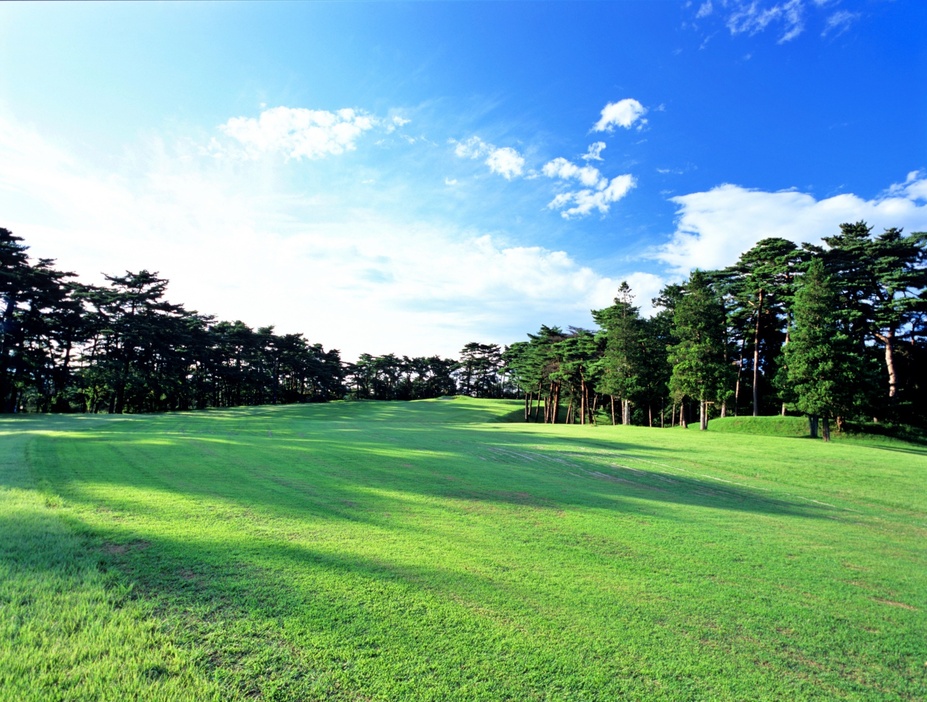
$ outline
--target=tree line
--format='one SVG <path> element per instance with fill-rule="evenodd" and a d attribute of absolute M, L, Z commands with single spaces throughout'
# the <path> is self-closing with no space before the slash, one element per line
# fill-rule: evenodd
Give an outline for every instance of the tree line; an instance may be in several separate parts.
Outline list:
<path fill-rule="evenodd" d="M 745 414 L 766 415 L 795 411 L 808 415 L 814 437 L 821 422 L 825 439 L 829 438 L 831 421 L 865 418 L 927 426 L 927 324 L 927 233 L 906 234 L 893 227 L 876 236 L 865 222 L 841 225 L 839 234 L 823 239 L 826 246 L 798 245 L 779 237 L 762 240 L 727 269 L 693 272 L 685 282 L 666 286 L 653 302 L 657 314 L 642 318 L 627 284 L 622 284 L 612 306 L 591 312 L 599 330 L 547 327 L 508 347 L 504 355 L 515 384 L 524 392 L 526 421 L 593 423 L 603 410 L 612 423 L 687 424 L 697 413 L 702 430 L 711 415 Z"/>
<path fill-rule="evenodd" d="M 504 348 L 496 344 L 468 343 L 456 359 L 364 354 L 353 364 L 299 334 L 276 334 L 272 326 L 253 329 L 239 321 L 219 321 L 165 300 L 168 281 L 148 271 L 105 277 L 107 286 L 79 284 L 74 274 L 55 270 L 53 259 L 30 260 L 21 238 L 0 227 L 0 411 L 147 412 L 245 405 L 327 401 L 332 399 L 413 400 L 460 393 L 481 397 L 522 397 L 525 421 L 582 423 L 604 421 L 616 424 L 685 425 L 697 418 L 704 429 L 710 415 L 807 413 L 814 434 L 820 420 L 826 438 L 832 421 L 866 417 L 926 426 L 927 346 L 927 234 L 888 229 L 876 236 L 865 222 L 844 225 L 820 247 L 771 237 L 760 242 L 727 269 L 694 272 L 683 283 L 667 285 L 653 301 L 655 315 L 643 317 L 626 282 L 621 285 L 611 306 L 591 312 L 598 329 L 546 327 Z"/>
<path fill-rule="evenodd" d="M 0 298 L 4 302 L 0 327 L 0 411 L 132 413 L 326 400 L 343 397 L 344 368 L 337 350 L 326 351 L 320 344 L 311 344 L 300 334 L 276 334 L 272 326 L 253 329 L 241 322 L 220 321 L 165 300 L 168 281 L 148 271 L 106 277 L 105 287 L 78 283 L 73 273 L 57 271 L 49 258 L 31 262 L 21 238 L 0 227 Z"/>
<path fill-rule="evenodd" d="M 107 285 L 95 286 L 77 282 L 73 273 L 56 270 L 52 259 L 30 260 L 23 239 L 0 227 L 0 412 L 82 412 L 135 413 L 249 405 L 318 402 L 347 398 L 363 400 L 415 400 L 463 393 L 483 397 L 503 397 L 502 349 L 496 344 L 467 343 L 458 359 L 364 354 L 354 363 L 343 362 L 338 351 L 306 340 L 301 334 L 277 334 L 272 326 L 252 328 L 240 321 L 220 321 L 166 300 L 167 279 L 146 270 L 105 277 Z"/>

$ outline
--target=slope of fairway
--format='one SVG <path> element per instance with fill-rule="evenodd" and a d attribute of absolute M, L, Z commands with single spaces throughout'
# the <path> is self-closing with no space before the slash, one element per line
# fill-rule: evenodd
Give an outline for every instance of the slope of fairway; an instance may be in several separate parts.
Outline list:
<path fill-rule="evenodd" d="M 29 417 L 0 419 L 0 699 L 528 700 L 709 699 L 917 700 L 927 696 L 927 452 L 912 445 L 871 446 L 781 437 L 605 426 L 549 426 L 502 422 L 519 404 L 461 398 L 410 403 L 362 403 L 258 408 L 138 417 Z"/>

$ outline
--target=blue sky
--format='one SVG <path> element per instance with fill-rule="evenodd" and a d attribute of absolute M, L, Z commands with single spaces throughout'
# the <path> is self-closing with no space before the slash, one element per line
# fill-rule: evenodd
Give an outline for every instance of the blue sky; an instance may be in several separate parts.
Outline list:
<path fill-rule="evenodd" d="M 170 280 L 169 299 L 217 317 L 297 333 L 353 358 L 361 352 L 451 356 L 469 341 L 511 343 L 545 324 L 591 326 L 590 309 L 609 305 L 621 281 L 628 279 L 643 309 L 664 284 L 682 279 L 693 267 L 724 267 L 767 235 L 812 242 L 836 232 L 841 222 L 864 219 L 877 228 L 927 229 L 927 5 L 916 0 L 682 0 L 645 2 L 2 3 L 0 7 L 0 225 L 25 238 L 35 256 L 51 257 L 92 283 L 127 270 L 154 269 Z"/>

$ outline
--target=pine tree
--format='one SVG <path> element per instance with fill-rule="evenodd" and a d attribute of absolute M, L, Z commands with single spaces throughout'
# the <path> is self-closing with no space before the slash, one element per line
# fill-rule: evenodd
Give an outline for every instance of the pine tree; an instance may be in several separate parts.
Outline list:
<path fill-rule="evenodd" d="M 685 286 L 685 292 L 676 304 L 674 312 L 674 326 L 678 342 L 670 350 L 670 358 L 673 368 L 670 384 L 670 390 L 676 400 L 681 402 L 688 398 L 698 400 L 700 408 L 700 430 L 707 430 L 708 404 L 723 400 L 727 392 L 732 373 L 726 360 L 725 313 L 720 299 L 709 283 L 705 274 L 696 269 Z"/>
<path fill-rule="evenodd" d="M 823 437 L 826 442 L 830 440 L 830 419 L 849 410 L 853 403 L 853 389 L 859 381 L 857 369 L 861 367 L 862 360 L 854 350 L 853 341 L 844 330 L 838 315 L 838 293 L 821 260 L 817 258 L 811 261 L 796 293 L 793 308 L 793 326 L 790 332 L 790 339 L 785 348 L 786 375 L 795 399 L 794 406 L 808 416 L 811 436 L 816 439 L 819 419 L 823 419 Z"/>

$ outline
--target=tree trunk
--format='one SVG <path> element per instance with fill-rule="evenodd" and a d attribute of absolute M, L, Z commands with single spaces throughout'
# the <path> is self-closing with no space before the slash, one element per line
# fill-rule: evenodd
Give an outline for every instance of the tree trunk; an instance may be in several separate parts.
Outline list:
<path fill-rule="evenodd" d="M 738 411 L 741 380 L 743 372 L 744 356 L 746 337 L 744 336 L 741 341 L 740 356 L 738 363 L 738 367 L 737 376 L 735 384 L 734 411 L 734 415 L 737 416 L 737 411 Z"/>
<path fill-rule="evenodd" d="M 759 366 L 759 342 L 761 321 L 763 302 L 763 290 L 760 289 L 758 298 L 754 336 L 753 371 L 753 385 L 752 389 L 753 401 L 753 417 L 758 416 L 759 402 L 758 380 Z"/>
<path fill-rule="evenodd" d="M 707 409 L 707 401 L 701 400 L 700 403 L 700 431 L 706 431 L 707 429 L 708 414 Z"/>
<path fill-rule="evenodd" d="M 810 437 L 814 439 L 818 438 L 818 423 L 819 419 L 817 415 L 808 415 L 809 423 L 809 427 Z"/>
<path fill-rule="evenodd" d="M 616 425 L 615 402 L 614 395 L 610 395 L 610 409 L 612 425 Z"/>
<path fill-rule="evenodd" d="M 679 423 L 680 427 L 687 430 L 686 405 L 685 400 L 680 403 Z"/>
<path fill-rule="evenodd" d="M 581 381 L 580 414 L 581 414 L 580 424 L 585 426 L 586 420 L 587 391 L 585 380 L 583 377 Z"/>
<path fill-rule="evenodd" d="M 885 362 L 888 375 L 889 385 L 889 400 L 894 401 L 897 394 L 897 377 L 894 359 L 894 349 L 895 331 L 894 327 L 890 327 L 885 334 L 878 337 L 885 343 Z"/>
<path fill-rule="evenodd" d="M 829 442 L 831 437 L 830 430 L 830 425 L 829 418 L 826 414 L 822 419 L 822 437 L 825 442 Z"/>

